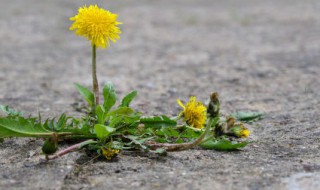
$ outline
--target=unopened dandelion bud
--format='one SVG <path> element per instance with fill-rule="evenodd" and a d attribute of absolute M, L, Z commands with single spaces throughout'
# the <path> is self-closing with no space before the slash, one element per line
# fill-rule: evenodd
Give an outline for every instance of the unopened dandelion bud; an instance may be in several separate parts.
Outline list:
<path fill-rule="evenodd" d="M 231 117 L 227 117 L 227 128 L 229 129 L 233 127 L 236 121 L 235 118 Z"/>
<path fill-rule="evenodd" d="M 211 116 L 210 117 L 214 118 L 214 117 L 218 116 L 220 108 L 220 104 L 219 100 L 218 96 L 219 97 L 217 92 L 213 92 L 210 97 L 210 101 L 208 105 L 207 113 Z"/>
<path fill-rule="evenodd" d="M 45 141 L 42 147 L 42 152 L 47 155 L 53 154 L 57 151 L 58 147 L 58 139 L 56 134 L 54 134 L 54 135 Z"/>

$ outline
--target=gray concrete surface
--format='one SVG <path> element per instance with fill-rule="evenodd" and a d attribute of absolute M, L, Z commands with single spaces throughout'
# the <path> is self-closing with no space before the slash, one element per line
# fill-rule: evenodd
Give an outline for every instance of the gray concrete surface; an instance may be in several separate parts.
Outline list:
<path fill-rule="evenodd" d="M 21 139 L 8 139 L 0 145 L 0 189 L 218 189 L 319 189 L 320 156 L 319 145 L 320 126 L 319 122 L 320 82 L 320 0 L 271 0 L 267 1 L 247 0 L 160 0 L 122 0 L 120 1 L 99 1 L 101 6 L 119 14 L 119 20 L 123 22 L 121 40 L 112 45 L 109 50 L 98 50 L 98 75 L 101 86 L 107 79 L 113 82 L 120 96 L 136 88 L 139 92 L 139 96 L 134 102 L 133 107 L 149 115 L 164 113 L 175 115 L 179 112 L 179 106 L 175 102 L 177 98 L 187 100 L 189 95 L 196 95 L 204 101 L 213 90 L 220 92 L 223 111 L 230 112 L 240 110 L 264 111 L 268 116 L 254 126 L 249 126 L 252 131 L 250 139 L 255 142 L 239 152 L 219 152 L 198 149 L 170 154 L 166 157 L 148 157 L 144 155 L 124 153 L 114 162 L 92 161 L 82 153 L 73 153 L 60 159 L 46 163 L 41 160 L 40 149 L 43 140 Z M 54 116 L 66 111 L 72 115 L 82 115 L 74 110 L 72 104 L 79 101 L 80 97 L 75 90 L 73 84 L 75 82 L 90 86 L 90 48 L 88 42 L 68 31 L 70 24 L 69 17 L 74 15 L 79 6 L 98 1 L 28 0 L 0 0 L 1 5 L 0 18 L 0 104 L 8 104 L 27 113 L 37 114 L 39 110 L 45 117 Z"/>

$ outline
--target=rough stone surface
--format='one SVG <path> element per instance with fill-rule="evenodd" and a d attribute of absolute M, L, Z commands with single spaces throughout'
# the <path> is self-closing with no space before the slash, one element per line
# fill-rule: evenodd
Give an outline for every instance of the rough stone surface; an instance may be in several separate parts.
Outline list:
<path fill-rule="evenodd" d="M 119 19 L 124 23 L 121 27 L 123 31 L 120 41 L 107 50 L 98 50 L 98 75 L 101 86 L 107 79 L 113 82 L 120 96 L 134 89 L 139 90 L 139 97 L 135 100 L 133 107 L 149 115 L 164 113 L 174 115 L 180 111 L 175 101 L 178 97 L 186 101 L 190 95 L 196 95 L 203 101 L 214 90 L 219 92 L 222 100 L 222 109 L 227 112 L 241 110 L 264 111 L 267 115 L 265 119 L 250 127 L 252 144 L 238 152 L 219 152 L 198 149 L 170 154 L 166 157 L 148 157 L 144 155 L 124 153 L 114 162 L 91 160 L 82 153 L 73 153 L 57 160 L 46 163 L 40 153 L 42 140 L 22 139 L 7 139 L 0 146 L 0 189 L 207 189 L 307 189 L 319 187 L 320 157 L 320 109 L 320 62 L 320 1 L 316 0 L 265 1 L 245 0 L 160 0 L 123 0 L 99 2 L 101 6 L 120 14 Z M 0 0 L 2 7 L 0 14 L 0 104 L 7 104 L 28 113 L 37 114 L 39 110 L 44 117 L 55 116 L 65 111 L 72 115 L 81 115 L 71 106 L 81 98 L 75 90 L 73 84 L 75 82 L 90 86 L 90 43 L 67 30 L 70 24 L 69 17 L 75 14 L 79 6 L 99 1 L 29 0 Z"/>

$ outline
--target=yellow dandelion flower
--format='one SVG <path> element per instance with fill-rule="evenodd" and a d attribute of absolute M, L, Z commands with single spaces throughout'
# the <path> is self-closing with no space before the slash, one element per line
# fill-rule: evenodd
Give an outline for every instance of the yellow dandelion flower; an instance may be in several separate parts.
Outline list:
<path fill-rule="evenodd" d="M 108 11 L 98 7 L 97 5 L 90 5 L 89 7 L 85 6 L 79 8 L 78 14 L 70 18 L 71 21 L 74 21 L 69 30 L 76 30 L 75 33 L 80 36 L 84 37 L 91 41 L 91 45 L 94 45 L 98 47 L 104 48 L 109 45 L 110 40 L 114 42 L 120 38 L 119 34 L 121 34 L 121 30 L 116 26 L 123 23 L 117 21 L 117 14 L 114 14 Z"/>
<path fill-rule="evenodd" d="M 107 160 L 110 160 L 118 154 L 119 154 L 120 150 L 116 149 L 108 148 L 103 148 L 105 147 L 101 148 L 102 152 L 102 155 L 106 157 Z"/>
<path fill-rule="evenodd" d="M 246 138 L 250 135 L 250 131 L 247 129 L 245 129 L 240 132 L 241 136 L 241 138 Z"/>
<path fill-rule="evenodd" d="M 179 105 L 183 108 L 183 111 L 179 114 L 183 117 L 187 124 L 195 128 L 202 129 L 204 126 L 206 122 L 207 116 L 207 109 L 201 102 L 197 101 L 196 102 L 196 97 L 192 96 L 189 101 L 186 105 L 183 105 L 181 101 L 178 99 L 177 101 Z"/>

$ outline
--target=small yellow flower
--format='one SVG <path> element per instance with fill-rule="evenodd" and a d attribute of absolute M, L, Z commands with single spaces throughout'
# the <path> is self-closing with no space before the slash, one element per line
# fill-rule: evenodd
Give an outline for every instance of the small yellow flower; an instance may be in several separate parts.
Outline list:
<path fill-rule="evenodd" d="M 248 129 L 244 129 L 239 133 L 241 134 L 241 138 L 246 138 L 250 135 L 250 131 Z"/>
<path fill-rule="evenodd" d="M 119 154 L 120 150 L 117 149 L 107 148 L 102 147 L 101 149 L 102 151 L 102 155 L 105 156 L 107 160 L 110 160 L 118 154 Z"/>
<path fill-rule="evenodd" d="M 97 5 L 90 5 L 89 7 L 85 6 L 79 8 L 78 14 L 70 18 L 71 21 L 74 21 L 69 30 L 76 30 L 75 33 L 80 36 L 84 37 L 91 41 L 91 46 L 95 45 L 98 47 L 104 48 L 109 45 L 110 40 L 114 42 L 121 37 L 118 35 L 121 34 L 121 30 L 116 26 L 123 23 L 117 22 L 117 14 L 114 14 L 108 11 L 98 7 Z"/>
<path fill-rule="evenodd" d="M 183 108 L 183 111 L 179 114 L 183 117 L 187 124 L 195 128 L 201 129 L 204 128 L 205 122 L 206 124 L 207 114 L 207 109 L 201 102 L 197 101 L 196 102 L 196 97 L 192 96 L 189 101 L 186 105 L 186 106 L 182 104 L 182 102 L 178 99 L 177 101 L 179 105 Z"/>
<path fill-rule="evenodd" d="M 228 134 L 229 134 L 236 137 L 241 138 L 247 138 L 250 134 L 250 133 L 249 129 L 245 127 L 242 123 L 237 123 L 239 124 L 236 124 L 232 127 L 229 129 L 228 130 Z"/>

